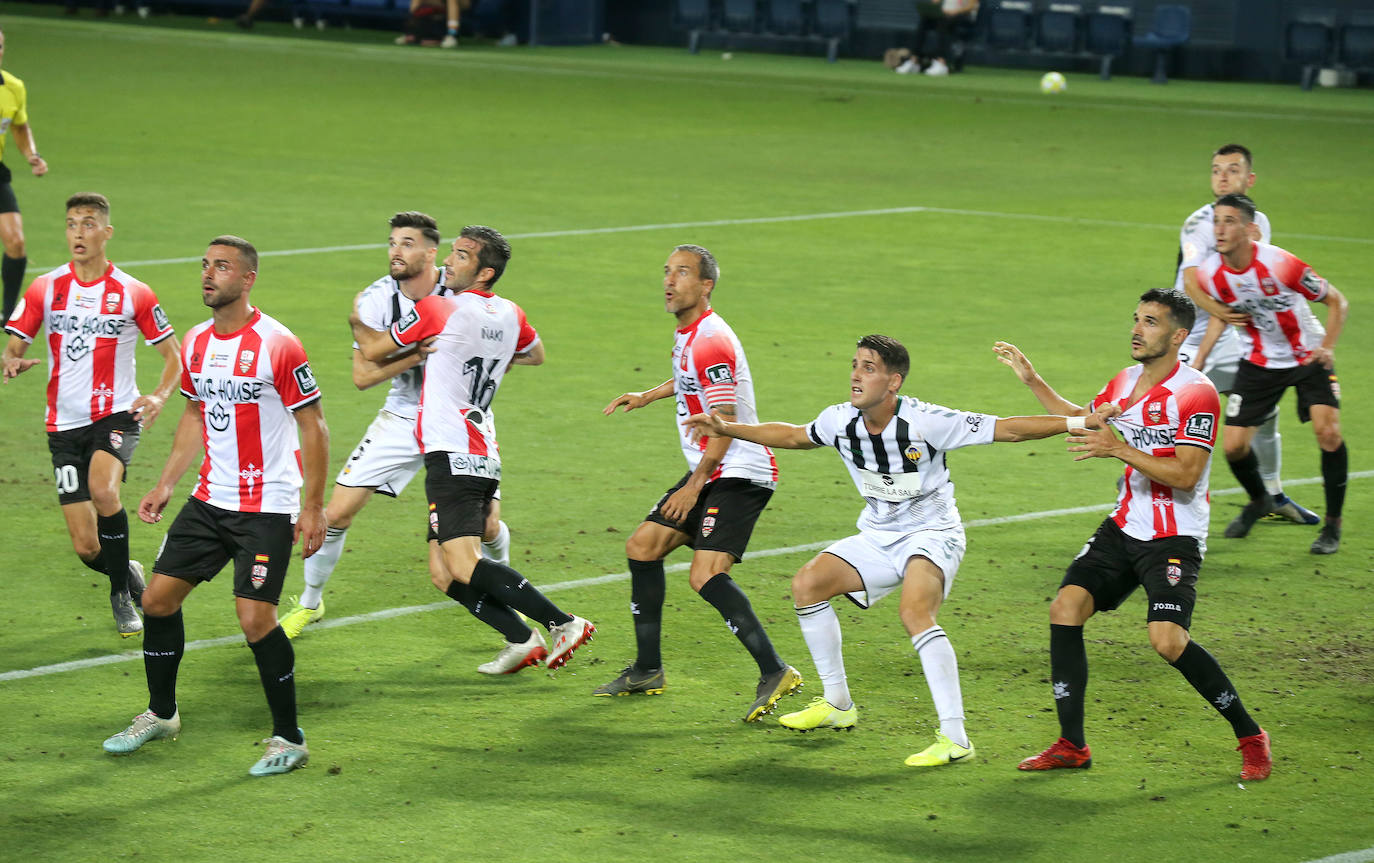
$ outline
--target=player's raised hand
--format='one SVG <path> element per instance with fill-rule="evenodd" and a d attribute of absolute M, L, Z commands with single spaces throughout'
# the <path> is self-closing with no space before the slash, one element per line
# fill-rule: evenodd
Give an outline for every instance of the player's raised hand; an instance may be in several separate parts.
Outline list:
<path fill-rule="evenodd" d="M 141 521 L 150 524 L 156 524 L 162 520 L 164 510 L 171 496 L 172 489 L 158 484 L 140 500 L 137 514 Z"/>
<path fill-rule="evenodd" d="M 1035 377 L 1035 372 L 1031 363 L 1015 345 L 1001 341 L 994 342 L 993 350 L 999 361 L 1011 368 L 1017 375 L 1023 384 L 1029 385 Z"/>
<path fill-rule="evenodd" d="M 143 394 L 133 402 L 130 408 L 130 412 L 139 423 L 142 430 L 146 431 L 150 429 L 164 407 L 164 399 L 154 394 Z"/>
<path fill-rule="evenodd" d="M 623 394 L 612 400 L 603 410 L 603 415 L 610 415 L 619 407 L 623 407 L 623 413 L 643 407 L 649 403 L 643 392 L 632 392 Z"/>

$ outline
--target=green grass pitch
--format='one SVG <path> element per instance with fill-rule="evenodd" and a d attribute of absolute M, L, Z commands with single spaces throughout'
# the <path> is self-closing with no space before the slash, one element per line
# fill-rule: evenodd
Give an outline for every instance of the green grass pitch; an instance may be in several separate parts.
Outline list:
<path fill-rule="evenodd" d="M 240 233 L 265 252 L 254 300 L 301 336 L 322 386 L 335 470 L 378 407 L 383 392 L 352 389 L 346 316 L 352 296 L 383 272 L 387 217 L 402 208 L 430 211 L 449 238 L 465 223 L 489 223 L 512 237 L 515 255 L 499 289 L 524 307 L 549 348 L 545 367 L 513 369 L 496 401 L 506 465 L 503 498 L 517 568 L 601 630 L 564 671 L 487 680 L 474 671 L 500 644 L 456 605 L 390 617 L 346 618 L 440 603 L 424 571 L 421 485 L 361 513 L 327 594 L 329 617 L 296 642 L 300 715 L 313 753 L 309 769 L 263 781 L 246 775 L 270 726 L 252 660 L 238 632 L 224 575 L 186 603 L 188 639 L 222 641 L 187 653 L 181 668 L 182 738 L 114 759 L 99 744 L 146 704 L 138 644 L 115 637 L 102 585 L 72 556 L 54 497 L 41 421 L 42 369 L 0 387 L 0 585 L 0 711 L 6 732 L 0 771 L 0 846 L 11 860 L 481 860 L 1302 861 L 1374 847 L 1371 577 L 1371 436 L 1368 263 L 1374 248 L 1374 104 L 1368 92 L 1072 76 L 1065 94 L 1041 96 L 1037 73 L 977 69 L 945 81 L 892 75 L 878 64 L 624 47 L 442 51 L 392 48 L 385 33 L 303 34 L 265 24 L 251 36 L 188 20 L 65 21 L 13 4 L 4 15 L 5 69 L 25 78 L 47 178 L 16 172 L 33 276 L 65 260 L 62 201 L 74 191 L 101 190 L 114 204 L 111 258 L 153 286 L 180 332 L 202 319 L 196 266 L 211 236 Z M 1219 659 L 1274 742 L 1274 777 L 1241 789 L 1230 727 L 1148 648 L 1140 599 L 1089 623 L 1091 771 L 1023 776 L 1013 767 L 1057 734 L 1048 684 L 1047 601 L 1114 493 L 1115 463 L 1074 463 L 1057 440 L 969 449 L 950 457 L 971 546 L 941 619 L 959 655 L 974 763 L 914 772 L 901 759 L 927 745 L 936 726 L 927 688 L 890 600 L 865 613 L 840 607 L 860 725 L 853 734 L 790 734 L 773 721 L 742 725 L 756 670 L 711 609 L 670 573 L 663 697 L 601 700 L 588 695 L 634 656 L 626 581 L 575 582 L 624 570 L 623 540 L 682 468 L 667 405 L 606 419 L 599 411 L 614 395 L 665 379 L 673 321 L 662 309 L 660 266 L 677 242 L 709 246 L 724 268 L 714 301 L 750 352 L 763 418 L 802 422 L 844 397 L 853 340 L 875 330 L 902 338 L 914 355 L 907 392 L 941 404 L 1008 415 L 1040 409 L 989 350 L 997 338 L 1017 342 L 1061 393 L 1083 401 L 1126 363 L 1134 298 L 1170 281 L 1179 225 L 1205 199 L 1208 153 L 1234 139 L 1257 152 L 1255 198 L 1273 220 L 1275 241 L 1305 258 L 1351 298 L 1351 320 L 1337 353 L 1352 471 L 1344 548 L 1331 559 L 1308 555 L 1312 529 L 1264 523 L 1240 543 L 1218 536 L 1241 502 L 1225 465 L 1214 466 L 1214 530 L 1192 631 Z M 735 572 L 783 655 L 809 679 L 793 710 L 820 689 L 790 606 L 788 579 L 820 543 L 851 533 L 860 502 L 835 455 L 780 452 L 782 483 Z M 1323 510 L 1316 443 L 1286 401 L 1282 431 L 1291 495 Z M 178 406 L 173 404 L 138 448 L 123 498 L 134 509 L 166 459 Z M 151 563 L 165 528 L 133 525 L 133 554 Z M 140 379 L 152 386 L 156 354 L 141 350 Z"/>

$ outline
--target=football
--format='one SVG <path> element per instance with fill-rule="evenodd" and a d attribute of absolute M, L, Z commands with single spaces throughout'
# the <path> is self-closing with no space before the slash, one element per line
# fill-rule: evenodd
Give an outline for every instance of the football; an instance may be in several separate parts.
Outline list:
<path fill-rule="evenodd" d="M 1060 73 L 1056 71 L 1052 71 L 1044 74 L 1040 80 L 1040 90 L 1044 93 L 1058 93 L 1065 90 L 1067 83 L 1065 77 Z"/>

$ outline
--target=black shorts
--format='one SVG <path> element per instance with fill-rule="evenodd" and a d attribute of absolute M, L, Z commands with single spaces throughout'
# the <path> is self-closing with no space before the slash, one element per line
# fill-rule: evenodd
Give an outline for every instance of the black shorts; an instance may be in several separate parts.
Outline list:
<path fill-rule="evenodd" d="M 499 487 L 499 480 L 494 478 L 452 474 L 448 452 L 432 452 L 425 455 L 425 489 L 428 502 L 428 539 L 442 543 L 459 537 L 483 535 L 490 502 Z"/>
<path fill-rule="evenodd" d="M 1195 537 L 1178 536 L 1146 541 L 1137 540 L 1125 534 L 1111 519 L 1106 519 L 1068 568 L 1060 586 L 1076 585 L 1085 589 L 1093 596 L 1096 611 L 1109 611 L 1118 607 L 1138 587 L 1145 587 L 1148 604 L 1147 621 L 1169 621 L 1188 629 L 1196 600 L 1196 584 L 1202 560 L 1199 542 Z"/>
<path fill-rule="evenodd" d="M 293 547 L 294 516 L 278 513 L 246 513 L 221 509 L 190 497 L 168 531 L 152 571 L 195 584 L 211 581 L 230 559 L 234 562 L 234 596 L 278 604 Z"/>
<path fill-rule="evenodd" d="M 89 469 L 91 458 L 96 451 L 104 451 L 116 457 L 127 468 L 140 437 L 141 427 L 131 413 L 124 411 L 103 418 L 90 425 L 70 430 L 47 433 L 59 503 L 63 505 L 90 500 L 89 481 Z"/>
<path fill-rule="evenodd" d="M 1296 391 L 1298 399 L 1297 408 L 1300 422 L 1310 422 L 1310 408 L 1314 405 L 1324 405 L 1339 409 L 1339 386 L 1334 368 L 1328 370 L 1317 363 L 1285 369 L 1272 369 L 1261 367 L 1247 361 L 1241 361 L 1235 378 L 1234 389 L 1226 401 L 1225 426 L 1257 427 L 1266 420 L 1286 390 L 1291 387 Z"/>
<path fill-rule="evenodd" d="M 672 522 L 661 515 L 660 508 L 672 494 L 684 486 L 691 474 L 686 475 L 662 496 L 646 517 L 646 521 L 663 525 L 689 535 L 687 545 L 695 550 L 728 552 L 737 562 L 742 559 L 757 520 L 773 494 L 773 490 L 742 478 L 724 478 L 705 484 L 695 506 L 682 523 Z"/>
<path fill-rule="evenodd" d="M 0 161 L 0 214 L 13 212 L 19 213 L 19 206 L 12 185 L 12 175 L 9 168 Z"/>

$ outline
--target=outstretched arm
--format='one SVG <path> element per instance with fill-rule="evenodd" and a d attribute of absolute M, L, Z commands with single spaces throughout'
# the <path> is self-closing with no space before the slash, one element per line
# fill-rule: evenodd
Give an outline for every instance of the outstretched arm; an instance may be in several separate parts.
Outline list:
<path fill-rule="evenodd" d="M 1080 431 L 1067 439 L 1070 452 L 1082 453 L 1074 458 L 1076 462 L 1090 458 L 1116 458 L 1131 466 L 1154 482 L 1183 490 L 1188 490 L 1196 487 L 1212 453 L 1203 447 L 1184 444 L 1177 445 L 1171 456 L 1156 456 L 1131 446 L 1116 436 L 1112 429 L 1105 426 L 1101 429 Z"/>
<path fill-rule="evenodd" d="M 1028 386 L 1048 413 L 1066 416 L 1084 416 L 1090 413 L 1088 408 L 1077 405 L 1063 398 L 1036 373 L 1031 363 L 1015 345 L 1001 341 L 994 343 L 993 349 L 999 361 L 1011 368 L 1022 382 Z"/>
<path fill-rule="evenodd" d="M 32 358 L 23 358 L 30 344 L 18 336 L 11 335 L 3 352 L 3 381 L 6 382 L 38 364 L 40 360 Z"/>
<path fill-rule="evenodd" d="M 177 483 L 199 454 L 203 456 L 203 439 L 204 429 L 200 403 L 187 398 L 186 405 L 175 432 L 171 452 L 156 485 L 141 500 L 138 510 L 138 517 L 146 523 L 153 524 L 159 522 Z"/>
<path fill-rule="evenodd" d="M 623 407 L 623 412 L 634 410 L 645 406 L 657 400 L 674 395 L 674 381 L 670 379 L 650 390 L 642 392 L 631 392 L 625 393 L 612 400 L 603 410 L 603 415 L 610 415 L 619 407 Z"/>
<path fill-rule="evenodd" d="M 813 449 L 819 446 L 809 437 L 804 426 L 778 422 L 753 424 L 732 422 L 714 413 L 703 413 L 688 417 L 682 424 L 693 431 L 694 437 L 723 438 L 734 438 L 748 441 L 766 446 L 787 449 Z"/>

